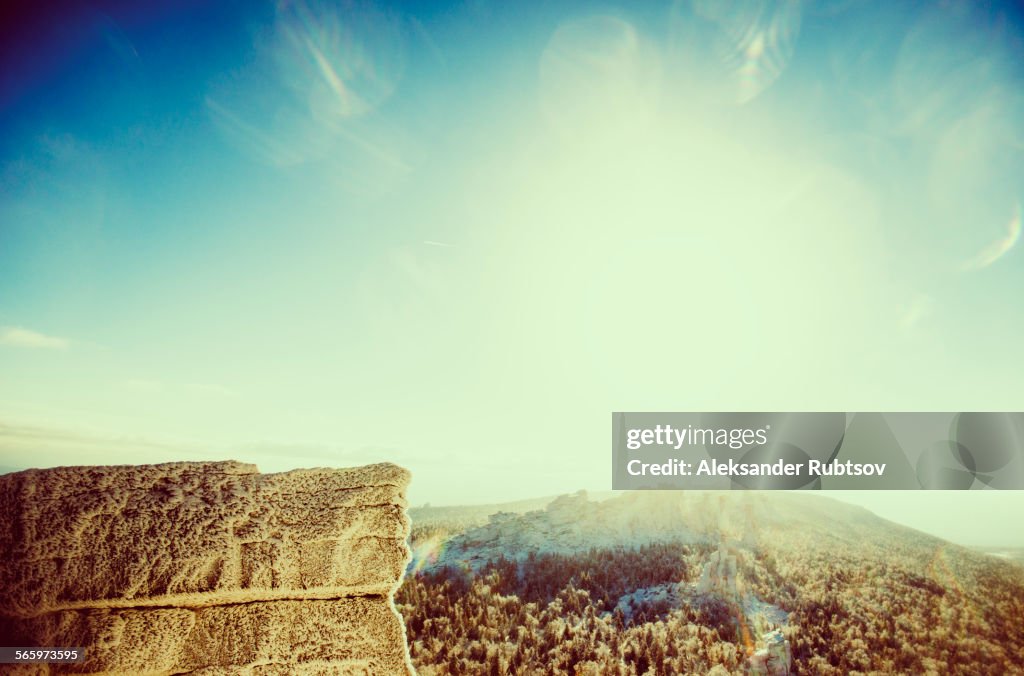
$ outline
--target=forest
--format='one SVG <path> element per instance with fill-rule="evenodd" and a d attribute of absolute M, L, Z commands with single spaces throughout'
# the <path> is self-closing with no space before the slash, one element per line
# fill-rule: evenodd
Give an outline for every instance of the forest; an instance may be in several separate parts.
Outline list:
<path fill-rule="evenodd" d="M 412 661 L 421 674 L 747 674 L 761 631 L 780 628 L 792 652 L 791 674 L 901 673 L 906 674 L 1024 674 L 1024 566 L 974 552 L 892 524 L 868 538 L 800 529 L 771 528 L 757 539 L 734 543 L 736 578 L 732 588 L 704 594 L 691 591 L 717 546 L 713 541 L 652 543 L 635 547 L 595 548 L 572 555 L 534 551 L 498 556 L 479 566 L 436 565 L 410 569 L 395 601 L 405 620 Z M 754 626 L 743 600 L 756 599 L 782 610 L 786 620 L 779 626 Z M 461 526 L 452 521 L 414 526 L 412 542 L 457 538 Z M 678 594 L 634 593 L 659 589 L 690 589 Z"/>

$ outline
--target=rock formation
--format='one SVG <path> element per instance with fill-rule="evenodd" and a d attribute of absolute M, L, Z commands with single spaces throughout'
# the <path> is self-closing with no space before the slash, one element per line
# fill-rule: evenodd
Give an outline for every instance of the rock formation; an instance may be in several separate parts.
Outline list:
<path fill-rule="evenodd" d="M 752 655 L 749 660 L 749 669 L 751 676 L 786 676 L 791 673 L 792 657 L 790 645 L 783 635 L 781 631 L 776 630 L 763 635 L 761 639 L 763 646 Z"/>
<path fill-rule="evenodd" d="M 391 601 L 408 560 L 404 491 L 409 479 L 408 471 L 388 463 L 350 469 L 316 469 L 261 475 L 255 466 L 235 462 L 189 463 L 142 466 L 72 467 L 24 471 L 0 477 L 0 633 L 8 646 L 85 647 L 85 663 L 21 668 L 24 673 L 241 673 L 264 674 L 327 673 L 410 674 L 402 621 Z"/>
<path fill-rule="evenodd" d="M 652 491 L 640 491 L 604 501 L 590 501 L 585 490 L 574 494 L 557 497 L 544 508 L 517 514 L 505 513 L 493 514 L 485 525 L 470 529 L 448 541 L 442 554 L 435 560 L 427 564 L 427 568 L 456 567 L 468 566 L 478 568 L 499 557 L 521 559 L 531 552 L 572 555 L 586 552 L 594 548 L 633 548 L 656 543 L 705 541 L 706 537 L 690 528 L 678 503 L 673 503 Z"/>
<path fill-rule="evenodd" d="M 697 588 L 698 593 L 706 594 L 715 593 L 730 599 L 736 599 L 740 597 L 737 588 L 737 556 L 726 544 L 723 539 L 719 544 L 718 550 L 711 554 L 703 569 Z"/>

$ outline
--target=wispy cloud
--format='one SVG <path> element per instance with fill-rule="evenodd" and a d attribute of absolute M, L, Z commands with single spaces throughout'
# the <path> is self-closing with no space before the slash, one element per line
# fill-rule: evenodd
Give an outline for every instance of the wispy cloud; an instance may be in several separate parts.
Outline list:
<path fill-rule="evenodd" d="M 135 436 L 105 434 L 94 431 L 8 421 L 0 415 L 0 460 L 7 471 L 32 467 L 51 467 L 63 465 L 90 465 L 137 464 L 209 459 L 217 460 L 224 459 L 215 449 L 187 442 L 165 441 Z"/>
<path fill-rule="evenodd" d="M 34 349 L 65 349 L 69 347 L 70 341 L 63 338 L 51 336 L 20 327 L 5 326 L 0 328 L 0 345 Z"/>
<path fill-rule="evenodd" d="M 7 420 L 0 411 L 0 474 L 32 467 L 51 467 L 65 465 L 145 464 L 184 461 L 219 461 L 230 459 L 256 464 L 262 472 L 278 472 L 305 467 L 336 467 L 355 466 L 384 461 L 398 462 L 408 466 L 413 459 L 410 453 L 392 447 L 368 445 L 345 445 L 307 441 L 273 441 L 237 444 L 220 444 L 191 439 L 176 439 L 119 434 L 91 429 L 65 428 L 44 423 Z M 435 459 L 445 467 L 450 467 L 454 459 L 443 455 Z"/>

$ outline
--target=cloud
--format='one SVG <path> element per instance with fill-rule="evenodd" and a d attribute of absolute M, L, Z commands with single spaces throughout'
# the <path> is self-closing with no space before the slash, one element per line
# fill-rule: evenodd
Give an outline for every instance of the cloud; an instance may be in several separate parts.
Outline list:
<path fill-rule="evenodd" d="M 369 445 L 346 445 L 300 441 L 272 441 L 232 444 L 216 443 L 193 439 L 180 439 L 118 434 L 109 430 L 69 428 L 47 423 L 9 420 L 0 412 L 0 474 L 35 467 L 52 467 L 66 465 L 94 465 L 145 464 L 184 461 L 220 461 L 232 459 L 257 465 L 262 472 L 279 472 L 306 467 L 337 467 L 356 466 L 385 461 L 396 462 L 408 466 L 413 463 L 410 453 L 392 447 Z M 444 467 L 451 467 L 453 460 L 447 457 L 440 457 Z"/>
<path fill-rule="evenodd" d="M 36 349 L 67 349 L 71 343 L 67 339 L 51 336 L 20 327 L 0 327 L 0 344 L 18 347 Z"/>
<path fill-rule="evenodd" d="M 142 464 L 188 460 L 226 460 L 216 449 L 198 445 L 194 442 L 167 441 L 135 436 L 108 434 L 93 431 L 11 421 L 0 418 L 0 464 L 8 471 L 25 469 L 29 467 L 52 467 L 64 465 L 89 465 Z"/>

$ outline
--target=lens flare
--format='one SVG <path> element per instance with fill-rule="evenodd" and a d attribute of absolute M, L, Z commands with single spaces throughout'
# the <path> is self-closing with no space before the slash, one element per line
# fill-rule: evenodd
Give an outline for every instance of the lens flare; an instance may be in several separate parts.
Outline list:
<path fill-rule="evenodd" d="M 1015 207 L 1013 216 L 1008 224 L 1005 236 L 994 241 L 980 251 L 975 256 L 963 263 L 962 270 L 967 271 L 980 270 L 993 264 L 1009 252 L 1016 244 L 1020 237 L 1022 224 L 1021 207 L 1019 202 Z"/>
<path fill-rule="evenodd" d="M 596 16 L 564 23 L 554 32 L 540 59 L 540 90 L 541 108 L 550 124 L 561 132 L 573 135 L 613 132 L 638 128 L 650 119 L 657 104 L 660 65 L 656 53 L 631 23 L 615 16 Z"/>
<path fill-rule="evenodd" d="M 728 88 L 735 103 L 746 104 L 770 87 L 779 77 L 788 65 L 792 57 L 796 38 L 800 28 L 801 12 L 800 3 L 795 1 L 734 3 L 705 0 L 693 0 L 694 16 L 714 25 L 716 37 L 714 48 L 715 56 L 726 68 Z"/>
<path fill-rule="evenodd" d="M 429 537 L 419 540 L 412 545 L 412 561 L 410 565 L 410 572 L 415 575 L 422 571 L 427 566 L 436 563 L 441 557 L 448 542 L 448 538 L 444 535 L 440 533 L 435 533 Z"/>

